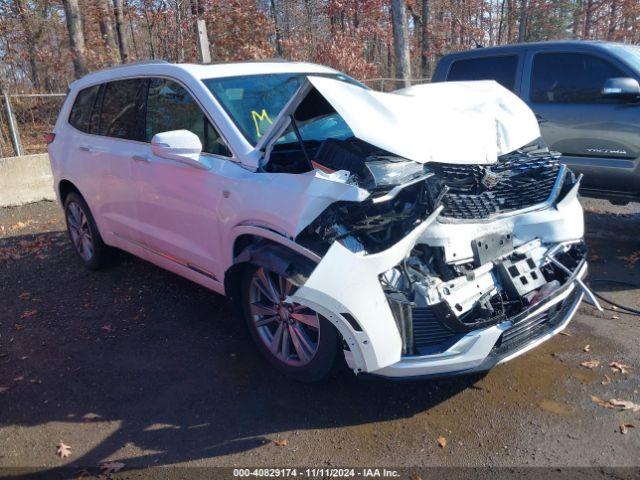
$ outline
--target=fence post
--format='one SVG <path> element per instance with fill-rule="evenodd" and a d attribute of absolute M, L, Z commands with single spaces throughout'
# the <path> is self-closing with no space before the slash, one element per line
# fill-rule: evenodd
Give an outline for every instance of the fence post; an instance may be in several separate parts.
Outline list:
<path fill-rule="evenodd" d="M 11 107 L 9 95 L 5 91 L 4 97 L 6 112 L 8 120 L 8 125 L 14 149 L 17 156 L 22 156 L 23 152 L 18 129 Z"/>

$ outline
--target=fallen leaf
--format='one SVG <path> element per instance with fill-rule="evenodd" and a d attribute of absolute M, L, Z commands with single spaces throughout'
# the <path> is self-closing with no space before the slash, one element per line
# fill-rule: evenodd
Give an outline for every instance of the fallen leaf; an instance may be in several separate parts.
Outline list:
<path fill-rule="evenodd" d="M 91 475 L 87 469 L 82 469 L 76 473 L 75 478 L 76 480 L 80 480 L 84 478 L 88 478 L 92 476 Z"/>
<path fill-rule="evenodd" d="M 571 336 L 571 334 L 567 332 L 563 331 L 558 333 L 560 334 L 558 335 L 567 336 L 569 336 L 567 337 Z"/>
<path fill-rule="evenodd" d="M 602 407 L 607 408 L 614 408 L 612 405 L 598 397 L 599 396 L 592 395 L 591 398 L 592 402 L 593 402 Z"/>
<path fill-rule="evenodd" d="M 614 315 L 610 318 L 616 320 L 620 318 L 618 317 L 620 316 Z"/>
<path fill-rule="evenodd" d="M 584 346 L 583 351 L 585 352 L 589 352 L 591 348 L 589 344 L 588 344 Z"/>
<path fill-rule="evenodd" d="M 113 328 L 112 326 L 107 324 L 107 325 L 102 326 L 101 329 L 109 333 L 113 332 Z"/>
<path fill-rule="evenodd" d="M 412 480 L 422 480 L 422 477 L 420 475 L 416 474 L 412 474 L 410 478 Z"/>
<path fill-rule="evenodd" d="M 274 439 L 273 442 L 276 445 L 280 447 L 283 447 L 287 445 L 288 444 L 288 440 L 286 439 Z"/>
<path fill-rule="evenodd" d="M 447 441 L 445 437 L 441 435 L 437 438 L 437 441 L 438 445 L 442 448 L 446 447 L 447 443 Z"/>
<path fill-rule="evenodd" d="M 635 425 L 631 424 L 621 424 L 619 427 L 620 433 L 623 434 L 627 434 L 629 428 L 635 428 Z"/>
<path fill-rule="evenodd" d="M 25 310 L 20 316 L 21 319 L 25 319 L 37 314 L 37 310 Z"/>
<path fill-rule="evenodd" d="M 611 383 L 611 378 L 607 375 L 605 373 L 604 377 L 605 377 L 603 381 L 601 381 L 601 384 L 604 385 L 609 385 L 607 384 Z"/>
<path fill-rule="evenodd" d="M 120 462 L 112 461 L 104 463 L 100 466 L 101 470 L 101 473 L 105 475 L 109 475 L 117 472 L 123 468 L 124 468 L 125 464 Z"/>
<path fill-rule="evenodd" d="M 42 384 L 42 380 L 35 378 L 30 380 L 30 383 L 35 384 Z"/>
<path fill-rule="evenodd" d="M 615 399 L 610 399 L 609 402 L 613 407 L 621 408 L 623 410 L 630 410 L 633 412 L 640 412 L 640 404 L 636 404 L 631 401 Z"/>
<path fill-rule="evenodd" d="M 29 292 L 24 292 L 19 295 L 19 298 L 23 300 L 27 300 L 30 299 L 31 295 Z"/>
<path fill-rule="evenodd" d="M 615 372 L 616 371 L 624 374 L 628 373 L 628 369 L 632 368 L 630 366 L 617 361 L 612 361 L 610 364 L 611 370 Z"/>
<path fill-rule="evenodd" d="M 609 307 L 613 310 L 618 310 L 618 307 L 614 305 L 612 305 Z"/>
<path fill-rule="evenodd" d="M 9 387 L 4 386 L 0 386 L 0 394 L 4 393 L 9 390 Z"/>
<path fill-rule="evenodd" d="M 584 361 L 579 364 L 584 367 L 589 369 L 593 369 L 599 366 L 600 362 L 599 360 L 595 359 L 592 360 Z"/>
<path fill-rule="evenodd" d="M 71 452 L 71 446 L 64 444 L 61 440 L 60 443 L 57 447 L 57 452 L 56 450 L 57 455 L 63 458 L 70 456 Z"/>
<path fill-rule="evenodd" d="M 15 325 L 14 323 L 14 328 L 17 332 L 18 331 L 24 330 L 25 326 L 17 323 Z"/>
<path fill-rule="evenodd" d="M 22 375 L 14 377 L 14 382 L 20 382 L 24 379 L 24 375 Z"/>

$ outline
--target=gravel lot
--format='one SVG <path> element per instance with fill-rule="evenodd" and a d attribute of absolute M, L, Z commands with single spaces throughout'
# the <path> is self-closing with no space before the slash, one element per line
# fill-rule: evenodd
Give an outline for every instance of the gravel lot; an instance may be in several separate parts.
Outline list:
<path fill-rule="evenodd" d="M 101 463 L 115 459 L 130 468 L 175 465 L 204 466 L 520 466 L 640 466 L 640 412 L 606 408 L 592 401 L 592 395 L 640 402 L 640 318 L 609 308 L 602 314 L 584 303 L 567 331 L 571 336 L 559 336 L 521 357 L 482 376 L 425 381 L 395 382 L 343 375 L 320 385 L 299 385 L 283 378 L 262 362 L 241 325 L 232 319 L 225 299 L 183 279 L 123 253 L 114 267 L 98 272 L 85 271 L 74 258 L 57 204 L 45 202 L 0 210 L 0 467 L 31 467 L 54 478 L 85 468 L 95 476 Z M 640 206 L 615 207 L 604 201 L 586 200 L 588 241 L 590 247 L 591 277 L 640 283 Z M 597 291 L 621 303 L 640 309 L 638 289 L 598 283 Z M 68 458 L 55 456 L 60 440 L 72 448 Z M 613 360 L 629 365 L 627 373 L 613 372 L 609 365 Z M 600 365 L 590 370 L 580 363 L 599 359 Z M 621 424 L 637 425 L 622 435 Z M 445 448 L 436 443 L 439 435 L 447 439 Z"/>

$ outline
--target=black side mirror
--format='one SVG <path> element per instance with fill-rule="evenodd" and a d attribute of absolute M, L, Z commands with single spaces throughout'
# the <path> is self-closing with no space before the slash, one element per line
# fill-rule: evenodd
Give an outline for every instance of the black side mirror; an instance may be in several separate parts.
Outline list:
<path fill-rule="evenodd" d="M 630 101 L 636 101 L 640 100 L 640 84 L 635 78 L 620 77 L 618 78 L 611 78 L 606 81 L 601 91 L 602 97 L 608 99 L 616 99 Z"/>

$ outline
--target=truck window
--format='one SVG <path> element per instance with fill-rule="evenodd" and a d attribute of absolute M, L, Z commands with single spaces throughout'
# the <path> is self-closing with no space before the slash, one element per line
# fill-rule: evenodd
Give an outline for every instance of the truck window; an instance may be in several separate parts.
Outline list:
<path fill-rule="evenodd" d="M 601 97 L 601 90 L 606 80 L 610 78 L 627 76 L 625 73 L 607 61 L 593 55 L 573 53 L 544 53 L 535 55 L 533 66 L 531 85 L 531 100 L 535 103 L 596 103 L 604 101 Z"/>
<path fill-rule="evenodd" d="M 455 61 L 452 65 L 447 77 L 447 81 L 478 80 L 495 80 L 507 89 L 514 91 L 516 71 L 518 60 L 517 55 L 503 55 L 499 56 L 467 59 Z"/>

